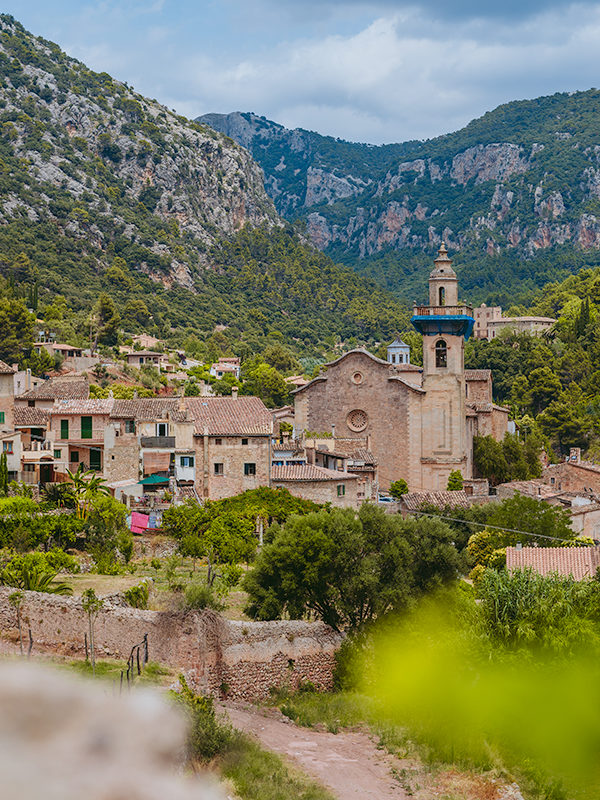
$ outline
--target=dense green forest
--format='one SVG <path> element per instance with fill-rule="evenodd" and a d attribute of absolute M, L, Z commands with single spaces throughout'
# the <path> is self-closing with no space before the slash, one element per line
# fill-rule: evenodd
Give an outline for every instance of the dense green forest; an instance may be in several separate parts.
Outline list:
<path fill-rule="evenodd" d="M 557 317 L 558 321 L 550 333 L 540 338 L 506 332 L 491 341 L 472 340 L 466 344 L 465 361 L 468 368 L 492 368 L 495 398 L 510 407 L 514 418 L 518 420 L 524 432 L 537 428 L 548 438 L 556 454 L 565 454 L 572 445 L 587 449 L 589 458 L 597 459 L 600 455 L 600 339 L 598 335 L 600 320 L 600 267 L 584 270 L 560 283 L 548 285 L 539 293 L 531 309 L 532 313 Z"/>

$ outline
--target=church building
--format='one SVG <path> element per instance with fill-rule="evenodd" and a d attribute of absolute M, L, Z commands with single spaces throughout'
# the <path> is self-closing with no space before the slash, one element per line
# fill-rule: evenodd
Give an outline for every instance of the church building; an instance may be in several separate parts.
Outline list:
<path fill-rule="evenodd" d="M 363 350 L 353 350 L 326 365 L 321 375 L 295 391 L 295 429 L 298 436 L 308 432 L 333 436 L 333 448 L 347 453 L 364 448 L 372 452 L 377 462 L 380 489 L 387 490 L 392 481 L 405 478 L 411 491 L 445 490 L 450 472 L 459 469 L 466 480 L 473 477 L 472 451 L 474 435 L 492 435 L 500 441 L 507 430 L 508 410 L 492 403 L 491 370 L 464 370 L 464 343 L 471 335 L 474 323 L 472 307 L 458 301 L 458 281 L 443 242 L 429 278 L 429 304 L 415 307 L 411 322 L 423 337 L 423 368 L 410 364 L 410 348 L 398 338 L 388 347 L 388 360 L 382 360 Z"/>

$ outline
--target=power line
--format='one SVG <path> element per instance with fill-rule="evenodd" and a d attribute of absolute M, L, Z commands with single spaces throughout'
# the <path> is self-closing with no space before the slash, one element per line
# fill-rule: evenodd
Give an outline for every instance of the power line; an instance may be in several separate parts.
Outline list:
<path fill-rule="evenodd" d="M 574 539 L 567 539 L 541 534 L 528 532 L 472 521 L 457 518 L 453 518 L 428 512 L 415 511 L 410 513 L 412 513 L 470 525 L 476 525 L 488 529 L 494 529 L 519 534 L 556 541 L 565 542 L 572 542 Z"/>

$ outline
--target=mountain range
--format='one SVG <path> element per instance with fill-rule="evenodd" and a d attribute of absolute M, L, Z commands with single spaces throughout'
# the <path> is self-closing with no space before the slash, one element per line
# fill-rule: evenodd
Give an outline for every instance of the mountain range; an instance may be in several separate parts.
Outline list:
<path fill-rule="evenodd" d="M 265 186 L 282 216 L 304 221 L 307 238 L 322 250 L 383 284 L 400 296 L 410 300 L 422 284 L 424 270 L 442 239 L 455 254 L 463 288 L 470 296 L 509 304 L 548 282 L 599 261 L 600 235 L 600 92 L 594 89 L 585 92 L 565 93 L 502 105 L 456 132 L 428 140 L 376 146 L 347 142 L 300 129 L 291 130 L 252 113 L 210 114 L 197 118 L 246 147 L 265 172 Z"/>
<path fill-rule="evenodd" d="M 408 319 L 406 311 L 394 298 L 304 243 L 290 224 L 280 218 L 264 187 L 262 171 L 245 149 L 212 128 L 186 119 L 107 74 L 93 72 L 51 42 L 28 33 L 12 16 L 0 15 L 0 275 L 5 281 L 0 290 L 28 299 L 38 298 L 41 311 L 59 294 L 65 298 L 74 337 L 84 342 L 89 332 L 89 314 L 102 293 L 112 299 L 125 331 L 152 330 L 175 342 L 192 333 L 202 339 L 217 335 L 221 350 L 242 347 L 259 352 L 268 336 L 287 339 L 299 352 L 323 349 L 324 338 L 331 342 L 356 336 L 363 342 L 388 337 Z"/>

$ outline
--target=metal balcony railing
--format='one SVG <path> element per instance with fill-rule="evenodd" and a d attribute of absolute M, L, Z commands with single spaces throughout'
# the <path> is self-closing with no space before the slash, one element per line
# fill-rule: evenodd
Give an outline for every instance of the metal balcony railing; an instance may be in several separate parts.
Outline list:
<path fill-rule="evenodd" d="M 430 306 L 426 305 L 422 306 L 415 306 L 412 313 L 416 316 L 447 316 L 460 315 L 473 317 L 473 307 L 466 304 L 452 306 L 448 305 L 442 306 Z"/>
<path fill-rule="evenodd" d="M 152 448 L 175 449 L 175 436 L 141 436 L 141 444 L 142 448 Z"/>

